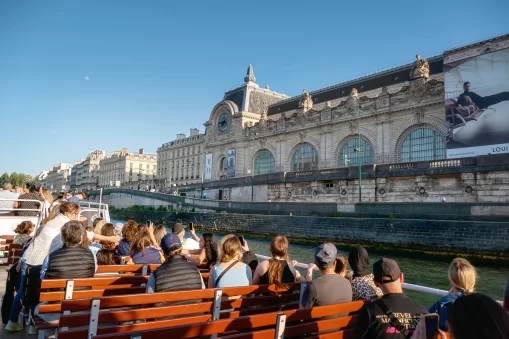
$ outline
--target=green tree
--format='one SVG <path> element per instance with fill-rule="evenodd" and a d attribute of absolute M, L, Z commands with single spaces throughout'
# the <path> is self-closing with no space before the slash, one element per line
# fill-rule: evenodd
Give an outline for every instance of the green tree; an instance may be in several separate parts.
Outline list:
<path fill-rule="evenodd" d="M 10 176 L 6 173 L 5 173 L 0 176 L 0 185 L 3 185 L 5 182 L 10 181 Z"/>
<path fill-rule="evenodd" d="M 16 172 L 12 172 L 10 176 L 10 180 L 13 186 L 14 187 L 22 185 L 22 182 L 20 177 L 18 173 Z"/>

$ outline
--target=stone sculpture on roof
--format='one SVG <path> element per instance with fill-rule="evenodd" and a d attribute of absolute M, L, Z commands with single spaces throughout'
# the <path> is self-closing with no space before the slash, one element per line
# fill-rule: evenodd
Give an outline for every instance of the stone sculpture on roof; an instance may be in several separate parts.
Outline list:
<path fill-rule="evenodd" d="M 416 55 L 416 60 L 413 65 L 410 74 L 410 79 L 424 78 L 427 81 L 429 77 L 430 72 L 430 68 L 429 64 L 427 60 L 421 58 L 419 54 Z"/>
<path fill-rule="evenodd" d="M 312 108 L 313 107 L 313 103 L 311 95 L 304 88 L 302 98 L 300 102 L 299 107 L 303 108 L 303 111 L 306 112 Z"/>
<path fill-rule="evenodd" d="M 256 82 L 256 79 L 254 75 L 254 71 L 252 66 L 251 63 L 248 67 L 246 75 L 244 79 L 244 80 L 246 83 L 251 82 Z"/>

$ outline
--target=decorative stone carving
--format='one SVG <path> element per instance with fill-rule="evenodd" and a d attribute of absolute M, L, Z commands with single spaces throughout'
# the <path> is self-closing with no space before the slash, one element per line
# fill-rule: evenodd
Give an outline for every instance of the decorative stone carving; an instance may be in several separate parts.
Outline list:
<path fill-rule="evenodd" d="M 301 143 L 303 143 L 306 138 L 307 134 L 305 131 L 301 131 L 300 133 L 299 131 L 299 138 Z"/>
<path fill-rule="evenodd" d="M 377 109 L 381 109 L 388 108 L 390 105 L 390 97 L 387 90 L 387 87 L 384 86 L 382 89 L 382 92 L 378 97 L 376 101 L 376 107 Z"/>
<path fill-rule="evenodd" d="M 425 111 L 424 108 L 420 107 L 421 108 L 417 108 L 414 113 L 414 118 L 415 124 L 420 124 L 422 122 L 424 115 Z"/>
<path fill-rule="evenodd" d="M 323 122 L 330 121 L 332 118 L 332 113 L 330 107 L 324 107 L 324 108 L 321 112 L 321 121 Z"/>
<path fill-rule="evenodd" d="M 303 111 L 306 112 L 312 108 L 313 107 L 313 103 L 311 95 L 305 89 L 303 90 L 302 99 L 300 100 L 299 107 L 299 108 L 303 108 Z"/>
<path fill-rule="evenodd" d="M 328 108 L 332 107 L 331 101 L 327 101 L 325 107 L 329 107 Z"/>
<path fill-rule="evenodd" d="M 423 79 L 427 81 L 429 77 L 430 68 L 429 64 L 427 60 L 421 58 L 419 54 L 417 54 L 416 57 L 417 60 L 414 63 L 410 72 L 410 79 L 425 78 Z"/>
<path fill-rule="evenodd" d="M 359 103 L 358 92 L 356 88 L 352 88 L 351 92 L 346 102 L 346 107 L 352 109 L 356 109 L 359 107 Z"/>
<path fill-rule="evenodd" d="M 277 130 L 280 131 L 284 131 L 285 129 L 285 119 L 286 118 L 282 117 L 277 121 Z"/>
<path fill-rule="evenodd" d="M 256 79 L 254 75 L 254 71 L 252 66 L 251 63 L 248 67 L 246 75 L 244 79 L 244 80 L 246 83 L 251 82 L 256 82 Z"/>
<path fill-rule="evenodd" d="M 357 133 L 357 124 L 358 126 L 357 122 L 353 121 L 350 121 L 349 126 L 349 128 L 350 134 L 354 134 Z"/>

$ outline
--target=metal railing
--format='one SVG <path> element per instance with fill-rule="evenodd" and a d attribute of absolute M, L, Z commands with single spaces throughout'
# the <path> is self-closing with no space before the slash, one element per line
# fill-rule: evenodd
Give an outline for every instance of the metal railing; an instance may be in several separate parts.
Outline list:
<path fill-rule="evenodd" d="M 415 284 L 404 283 L 403 282 L 402 287 L 407 290 L 412 291 L 428 294 L 439 296 L 444 296 L 448 294 L 449 294 L 449 292 L 445 290 L 435 289 L 437 288 L 432 288 L 424 286 L 417 285 Z M 294 266 L 299 268 L 308 269 L 308 265 L 306 264 L 301 263 L 297 262 Z M 256 254 L 257 258 L 265 260 L 268 260 L 272 258 L 267 256 Z M 315 266 L 314 270 L 318 270 Z M 499 301 L 497 302 L 501 303 L 503 302 Z"/>

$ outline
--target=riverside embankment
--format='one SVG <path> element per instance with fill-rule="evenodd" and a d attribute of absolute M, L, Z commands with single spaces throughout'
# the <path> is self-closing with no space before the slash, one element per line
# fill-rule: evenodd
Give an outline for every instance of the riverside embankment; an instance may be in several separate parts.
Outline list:
<path fill-rule="evenodd" d="M 176 222 L 188 223 L 193 222 L 210 231 L 225 233 L 248 234 L 267 236 L 282 234 L 297 240 L 306 241 L 331 241 L 335 243 L 348 245 L 361 244 L 374 250 L 393 253 L 398 252 L 419 257 L 426 255 L 443 257 L 447 259 L 459 255 L 465 256 L 480 261 L 489 261 L 493 264 L 505 266 L 509 266 L 509 222 L 435 220 L 376 218 L 352 218 L 242 214 L 141 211 L 113 209 L 111 213 L 112 217 L 123 220 L 132 219 L 140 221 L 152 220 L 157 223 L 165 223 L 169 225 Z"/>

